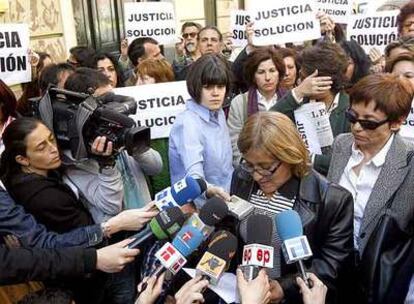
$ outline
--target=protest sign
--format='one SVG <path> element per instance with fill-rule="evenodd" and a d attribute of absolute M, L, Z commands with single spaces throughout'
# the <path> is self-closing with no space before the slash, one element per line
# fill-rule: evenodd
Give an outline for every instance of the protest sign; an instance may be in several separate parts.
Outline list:
<path fill-rule="evenodd" d="M 391 11 L 384 11 L 371 13 L 364 15 L 353 15 L 350 19 L 347 29 L 347 40 L 355 40 L 365 51 L 367 54 L 372 48 L 376 48 L 381 52 L 383 52 L 386 46 L 391 42 L 398 39 L 397 20 L 398 10 Z"/>
<path fill-rule="evenodd" d="M 316 0 L 316 8 L 319 10 L 324 12 L 333 19 L 335 23 L 347 24 L 352 13 L 353 1 L 351 0 Z"/>
<path fill-rule="evenodd" d="M 316 17 L 316 12 L 314 6 L 314 0 L 303 0 L 299 1 L 293 0 L 286 0 L 282 1 L 266 1 L 258 2 L 258 7 L 252 8 L 250 12 L 254 26 L 254 31 L 253 44 L 258 46 L 263 45 L 282 44 L 290 42 L 296 42 L 316 39 L 321 36 L 319 20 Z"/>
<path fill-rule="evenodd" d="M 30 38 L 29 37 L 29 28 L 27 24 L 0 24 L 0 78 L 8 85 L 12 85 L 20 83 L 31 82 L 31 67 L 28 54 Z"/>
<path fill-rule="evenodd" d="M 325 103 L 321 102 L 312 102 L 302 105 L 301 107 L 294 111 L 294 115 L 297 128 L 309 151 L 314 154 L 322 154 L 322 148 L 331 146 L 334 140 L 332 130 L 329 119 L 329 115 L 326 111 Z"/>
<path fill-rule="evenodd" d="M 402 123 L 401 128 L 399 134 L 404 138 L 412 142 L 414 142 L 414 101 L 413 101 L 410 112 L 407 118 L 403 124 Z"/>
<path fill-rule="evenodd" d="M 249 12 L 242 10 L 233 10 L 232 12 L 231 10 L 230 27 L 230 31 L 232 35 L 232 40 L 233 46 L 238 47 L 242 47 L 246 46 L 247 42 L 247 37 L 245 29 L 246 28 L 246 24 L 250 22 L 251 21 L 251 17 L 249 13 Z"/>
<path fill-rule="evenodd" d="M 191 98 L 188 93 L 185 81 L 181 81 L 175 82 L 154 84 L 131 87 L 113 89 L 115 94 L 133 97 L 137 103 L 137 114 L 129 116 L 135 120 L 138 126 L 146 126 L 151 128 L 151 139 L 168 137 L 176 116 L 185 109 L 185 102 Z"/>
<path fill-rule="evenodd" d="M 173 4 L 169 2 L 128 2 L 124 4 L 125 18 L 125 30 L 128 43 L 131 43 L 135 38 L 146 37 L 151 37 L 158 41 L 159 44 L 170 44 L 175 43 L 177 39 L 175 14 Z"/>

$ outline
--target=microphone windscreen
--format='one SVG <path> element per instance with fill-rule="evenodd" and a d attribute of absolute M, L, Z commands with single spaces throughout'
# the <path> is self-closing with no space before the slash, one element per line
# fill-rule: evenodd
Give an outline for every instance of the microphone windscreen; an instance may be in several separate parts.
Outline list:
<path fill-rule="evenodd" d="M 172 244 L 182 255 L 186 257 L 196 250 L 201 243 L 203 239 L 203 235 L 201 231 L 190 225 L 186 225 L 181 229 L 173 239 Z"/>
<path fill-rule="evenodd" d="M 185 221 L 186 217 L 179 207 L 174 206 L 170 208 L 165 209 L 162 211 L 154 218 L 149 222 L 151 230 L 157 239 L 164 239 L 172 237 L 181 228 Z"/>
<path fill-rule="evenodd" d="M 277 214 L 275 218 L 275 222 L 277 229 L 278 234 L 281 240 L 283 241 L 297 237 L 301 236 L 303 235 L 303 231 L 301 219 L 299 215 L 296 211 L 292 210 L 287 210 Z"/>
<path fill-rule="evenodd" d="M 195 180 L 196 180 L 200 187 L 201 191 L 201 193 L 205 192 L 207 189 L 207 185 L 204 179 L 200 178 L 196 178 Z"/>
<path fill-rule="evenodd" d="M 215 197 L 211 197 L 213 198 L 208 199 L 205 204 L 201 207 L 199 214 L 200 219 L 207 225 L 209 226 L 213 226 L 219 222 L 226 216 L 228 215 L 229 211 L 227 204 L 221 198 Z"/>
<path fill-rule="evenodd" d="M 208 246 L 208 252 L 225 260 L 228 264 L 235 254 L 237 249 L 238 243 L 237 237 L 231 233 L 224 230 L 222 230 L 215 233 L 212 237 L 210 242 Z"/>
<path fill-rule="evenodd" d="M 273 234 L 273 226 L 272 219 L 268 216 L 261 214 L 252 214 L 247 218 L 246 229 L 247 230 L 246 237 L 246 244 L 259 244 L 264 245 L 271 246 L 272 242 Z"/>
<path fill-rule="evenodd" d="M 177 204 L 181 206 L 193 200 L 202 194 L 202 191 L 199 184 L 193 177 L 189 176 L 188 176 L 183 179 L 177 182 L 173 185 L 171 187 L 171 194 L 173 198 L 177 203 Z"/>

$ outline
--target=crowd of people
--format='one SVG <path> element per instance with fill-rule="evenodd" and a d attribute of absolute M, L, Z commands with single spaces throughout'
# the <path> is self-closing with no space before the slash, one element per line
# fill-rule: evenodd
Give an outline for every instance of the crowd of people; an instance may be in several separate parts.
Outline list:
<path fill-rule="evenodd" d="M 148 238 L 136 248 L 127 246 L 154 225 L 154 218 L 166 215 L 157 208 L 156 194 L 170 186 L 177 192 L 177 184 L 189 177 L 206 184 L 201 194 L 182 205 L 181 210 L 189 223 L 214 197 L 227 206 L 236 195 L 252 208 L 247 217 L 239 218 L 227 213 L 216 226 L 237 235 L 237 244 L 225 269 L 235 275 L 239 302 L 245 304 L 274 303 L 300 303 L 311 304 L 334 303 L 414 303 L 414 208 L 411 204 L 414 194 L 414 148 L 410 131 L 402 131 L 402 127 L 414 126 L 412 105 L 414 92 L 414 0 L 401 7 L 397 20 L 399 39 L 386 46 L 384 56 L 375 50 L 367 54 L 357 42 L 345 40 L 344 28 L 322 12 L 317 15 L 321 23 L 321 38 L 298 45 L 254 46 L 254 22 L 246 25 L 247 44 L 232 62 L 218 27 L 186 22 L 181 27 L 182 41 L 176 45 L 176 57 L 171 63 L 163 56 L 162 48 L 153 37 L 136 38 L 129 44 L 122 40 L 119 57 L 83 46 L 72 47 L 67 62 L 57 62 L 43 50 L 31 51 L 32 81 L 22 85 L 22 95 L 18 100 L 11 89 L 0 79 L 0 234 L 0 285 L 8 285 L 36 280 L 43 281 L 44 290 L 26 296 L 20 303 L 178 303 L 225 303 L 210 290 L 208 277 L 197 275 L 192 278 L 182 270 L 175 276 L 169 271 L 159 274 L 160 259 L 157 253 L 167 241 Z M 39 108 L 55 100 L 49 96 L 52 88 L 61 89 L 60 103 L 73 102 L 65 98 L 64 93 L 70 91 L 87 97 L 88 105 L 97 107 L 116 88 L 185 80 L 190 99 L 185 102 L 185 110 L 176 117 L 168 138 L 148 140 L 146 149 L 124 149 L 108 134 L 101 134 L 85 142 L 86 157 L 79 159 L 74 154 L 74 145 L 78 154 L 81 136 L 64 143 L 54 129 L 62 122 L 48 120 L 38 113 Z M 243 246 L 248 244 L 249 218 L 254 215 L 269 217 L 273 221 L 267 232 L 271 239 L 273 267 L 259 269 L 252 278 L 239 266 L 244 258 Z M 284 241 L 274 221 L 278 215 L 292 210 L 299 215 L 313 256 L 303 261 L 304 272 L 294 264 L 285 264 Z M 313 103 L 321 104 L 333 142 L 317 153 L 311 151 L 299 128 L 296 115 Z M 189 257 L 186 267 L 194 268 L 213 242 L 206 234 L 203 245 Z"/>

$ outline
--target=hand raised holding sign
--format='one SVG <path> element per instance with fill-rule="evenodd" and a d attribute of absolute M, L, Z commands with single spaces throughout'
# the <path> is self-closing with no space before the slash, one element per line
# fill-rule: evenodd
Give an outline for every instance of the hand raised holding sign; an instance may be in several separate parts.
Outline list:
<path fill-rule="evenodd" d="M 255 46 L 253 45 L 254 29 L 254 23 L 252 22 L 250 22 L 246 24 L 246 29 L 247 43 L 246 50 L 247 54 L 248 54 L 254 50 Z"/>
<path fill-rule="evenodd" d="M 301 100 L 305 97 L 310 97 L 321 94 L 331 89 L 332 81 L 331 76 L 318 76 L 318 70 L 315 70 L 314 72 L 303 80 L 298 87 L 294 89 L 294 93 L 297 98 Z"/>
<path fill-rule="evenodd" d="M 316 16 L 319 20 L 320 22 L 321 34 L 325 36 L 328 40 L 334 43 L 335 43 L 335 38 L 334 33 L 335 23 L 332 18 L 322 11 L 318 11 Z"/>

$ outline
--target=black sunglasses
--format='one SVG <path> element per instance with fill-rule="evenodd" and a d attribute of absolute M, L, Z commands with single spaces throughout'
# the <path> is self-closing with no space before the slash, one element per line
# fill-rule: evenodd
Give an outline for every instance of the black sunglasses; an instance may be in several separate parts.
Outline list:
<path fill-rule="evenodd" d="M 380 126 L 388 122 L 389 121 L 388 118 L 382 121 L 376 122 L 378 121 L 365 120 L 357 119 L 357 118 L 354 112 L 350 109 L 348 109 L 345 114 L 350 123 L 354 124 L 358 122 L 363 129 L 371 130 L 375 130 L 376 129 Z"/>

